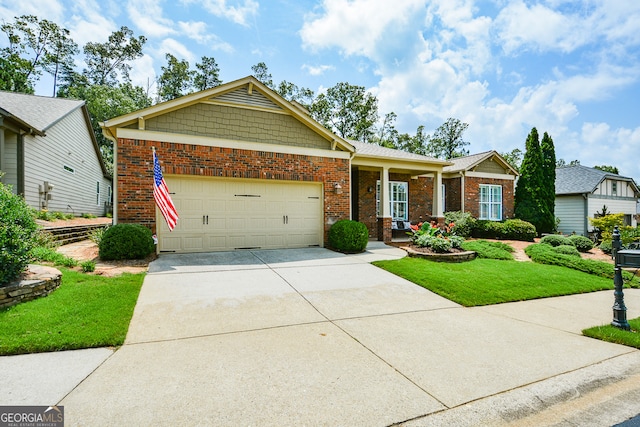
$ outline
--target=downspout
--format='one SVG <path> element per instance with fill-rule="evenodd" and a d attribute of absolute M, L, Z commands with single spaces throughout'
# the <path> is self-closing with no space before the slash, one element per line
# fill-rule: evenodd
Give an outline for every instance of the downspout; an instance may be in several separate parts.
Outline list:
<path fill-rule="evenodd" d="M 584 216 L 584 236 L 588 236 L 589 231 L 588 214 L 588 193 L 584 193 L 582 194 L 584 201 L 584 206 L 583 210 Z"/>
<path fill-rule="evenodd" d="M 461 192 L 460 190 L 461 196 L 461 212 L 465 212 L 465 173 L 464 171 L 459 171 L 460 175 L 461 175 L 460 180 Z"/>
<path fill-rule="evenodd" d="M 113 215 L 112 222 L 114 225 L 118 223 L 118 188 L 117 157 L 118 150 L 117 149 L 117 139 L 105 125 L 104 127 L 104 122 L 99 124 L 102 128 L 102 132 L 105 137 L 113 142 L 113 184 L 112 188 L 113 206 Z"/>

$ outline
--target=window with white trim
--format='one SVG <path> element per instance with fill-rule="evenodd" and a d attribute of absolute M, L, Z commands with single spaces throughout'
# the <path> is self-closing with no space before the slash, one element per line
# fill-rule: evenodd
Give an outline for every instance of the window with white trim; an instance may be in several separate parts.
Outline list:
<path fill-rule="evenodd" d="M 499 221 L 502 220 L 502 186 L 498 185 L 492 185 L 480 184 L 480 219 L 485 220 Z"/>
<path fill-rule="evenodd" d="M 408 220 L 408 182 L 403 182 L 389 181 L 389 195 L 390 211 L 392 219 L 406 221 Z M 377 216 L 381 216 L 380 207 L 380 181 L 377 181 L 376 190 L 376 210 Z"/>
<path fill-rule="evenodd" d="M 100 183 L 101 182 L 97 181 L 96 194 L 96 203 L 99 207 L 100 203 Z"/>

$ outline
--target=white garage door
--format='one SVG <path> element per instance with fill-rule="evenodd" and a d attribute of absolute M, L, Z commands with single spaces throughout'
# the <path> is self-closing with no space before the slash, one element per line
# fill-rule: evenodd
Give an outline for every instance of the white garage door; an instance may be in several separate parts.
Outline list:
<path fill-rule="evenodd" d="M 323 240 L 323 211 L 322 184 L 278 181 L 234 179 L 175 177 L 165 177 L 180 218 L 175 229 L 170 232 L 157 208 L 159 251 L 190 252 L 221 251 L 251 248 L 273 249 L 280 248 L 295 248 L 321 245 Z"/>

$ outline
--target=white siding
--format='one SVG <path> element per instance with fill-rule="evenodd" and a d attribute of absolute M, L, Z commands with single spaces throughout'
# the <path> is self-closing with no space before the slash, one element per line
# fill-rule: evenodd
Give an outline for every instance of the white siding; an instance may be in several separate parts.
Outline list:
<path fill-rule="evenodd" d="M 47 181 L 54 186 L 49 204 L 49 211 L 58 211 L 78 215 L 89 213 L 99 216 L 104 216 L 104 203 L 109 195 L 107 189 L 112 183 L 103 175 L 81 108 L 71 113 L 47 131 L 45 137 L 37 136 L 25 136 L 25 198 L 30 206 L 41 208 L 41 202 L 38 186 Z M 96 200 L 97 182 L 100 182 L 100 201 Z M 65 165 L 72 168 L 74 173 L 64 170 Z"/>
<path fill-rule="evenodd" d="M 580 235 L 586 235 L 585 223 L 587 214 L 585 212 L 585 199 L 580 195 L 575 196 L 568 196 L 556 197 L 555 202 L 555 216 L 560 218 L 559 231 L 565 234 L 570 234 L 574 233 Z"/>
<path fill-rule="evenodd" d="M 637 201 L 634 199 L 610 198 L 610 199 L 590 197 L 588 205 L 588 216 L 593 218 L 596 212 L 601 212 L 604 205 L 607 207 L 607 211 L 613 214 L 618 213 L 623 213 L 626 215 L 631 215 L 632 226 L 636 226 L 637 222 L 635 218 L 636 208 Z"/>

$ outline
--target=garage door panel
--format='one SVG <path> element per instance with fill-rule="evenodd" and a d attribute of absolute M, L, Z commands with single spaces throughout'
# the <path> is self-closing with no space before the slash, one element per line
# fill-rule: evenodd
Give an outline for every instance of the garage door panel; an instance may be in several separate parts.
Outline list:
<path fill-rule="evenodd" d="M 159 247 L 161 251 L 191 252 L 204 251 L 229 250 L 240 248 L 279 248 L 317 246 L 322 244 L 323 230 L 322 184 L 317 183 L 207 178 L 164 176 L 170 189 L 180 217 L 177 227 L 170 233 L 165 225 L 158 226 Z M 158 223 L 163 222 L 162 216 L 158 213 Z"/>

